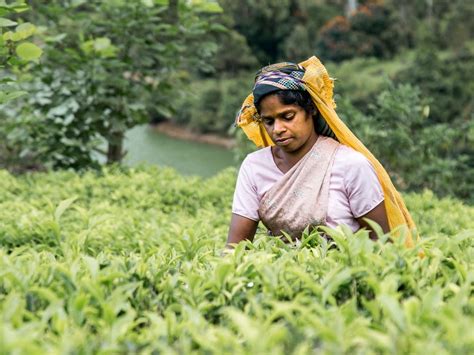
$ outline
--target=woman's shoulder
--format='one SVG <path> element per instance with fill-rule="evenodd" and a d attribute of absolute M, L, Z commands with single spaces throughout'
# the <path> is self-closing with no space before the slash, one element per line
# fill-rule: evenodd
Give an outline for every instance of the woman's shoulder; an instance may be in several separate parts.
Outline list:
<path fill-rule="evenodd" d="M 252 165 L 256 164 L 260 166 L 263 163 L 268 162 L 270 157 L 272 157 L 271 152 L 271 147 L 264 147 L 248 154 L 242 163 L 242 166 L 247 165 Z"/>
<path fill-rule="evenodd" d="M 371 176 L 376 176 L 375 169 L 367 158 L 361 153 L 348 146 L 341 144 L 336 152 L 332 170 L 332 174 L 339 177 L 343 180 L 345 185 L 349 184 L 352 180 L 365 179 Z"/>
<path fill-rule="evenodd" d="M 336 152 L 334 159 L 334 166 L 348 169 L 346 168 L 351 168 L 363 166 L 371 166 L 369 160 L 361 153 L 346 145 L 340 144 Z"/>
<path fill-rule="evenodd" d="M 266 147 L 258 150 L 247 155 L 247 156 L 242 163 L 240 169 L 241 174 L 245 175 L 256 185 L 260 186 L 278 180 L 283 174 L 277 167 L 274 162 L 270 147 Z"/>

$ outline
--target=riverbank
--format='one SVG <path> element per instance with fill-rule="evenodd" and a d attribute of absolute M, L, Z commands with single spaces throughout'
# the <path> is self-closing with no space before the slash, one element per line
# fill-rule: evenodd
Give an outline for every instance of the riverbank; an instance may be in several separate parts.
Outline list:
<path fill-rule="evenodd" d="M 128 153 L 124 159 L 124 164 L 131 167 L 139 165 L 147 164 L 172 167 L 182 174 L 187 175 L 196 175 L 207 178 L 212 176 L 224 169 L 234 165 L 234 151 L 221 146 L 204 143 L 187 139 L 180 135 L 183 139 L 174 138 L 151 127 L 149 124 L 137 126 L 127 132 L 125 142 L 125 149 Z"/>
<path fill-rule="evenodd" d="M 190 128 L 177 125 L 171 122 L 166 121 L 151 125 L 151 127 L 154 131 L 159 132 L 173 138 L 190 141 L 215 145 L 228 149 L 231 149 L 235 147 L 236 143 L 235 139 L 231 138 L 224 137 L 213 134 L 203 134 L 192 131 Z"/>

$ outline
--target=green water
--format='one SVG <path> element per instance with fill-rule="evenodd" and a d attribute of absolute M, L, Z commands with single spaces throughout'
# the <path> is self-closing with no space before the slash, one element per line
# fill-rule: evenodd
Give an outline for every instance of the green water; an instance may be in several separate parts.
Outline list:
<path fill-rule="evenodd" d="M 134 166 L 141 164 L 153 164 L 175 168 L 179 172 L 186 175 L 196 175 L 207 177 L 214 175 L 226 167 L 233 166 L 234 164 L 232 151 L 218 146 L 196 142 L 192 142 L 176 139 L 154 131 L 148 125 L 138 126 L 127 132 L 125 143 L 125 148 L 128 152 L 124 160 L 125 165 Z"/>

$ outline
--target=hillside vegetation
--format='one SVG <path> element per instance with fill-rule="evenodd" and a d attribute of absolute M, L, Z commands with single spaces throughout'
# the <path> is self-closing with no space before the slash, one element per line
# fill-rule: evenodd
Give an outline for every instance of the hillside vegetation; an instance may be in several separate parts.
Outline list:
<path fill-rule="evenodd" d="M 270 353 L 274 354 L 341 353 L 408 353 L 465 354 L 474 352 L 474 270 L 474 209 L 453 199 L 437 199 L 429 192 L 404 196 L 422 237 L 417 249 L 404 249 L 401 241 L 387 243 L 384 236 L 377 242 L 370 241 L 365 230 L 353 234 L 344 229 L 329 231 L 331 243 L 317 234 L 305 235 L 301 246 L 290 246 L 259 233 L 254 244 L 241 244 L 232 254 L 220 255 L 225 242 L 235 176 L 235 170 L 228 170 L 208 180 L 185 178 L 168 169 L 144 168 L 125 170 L 116 168 L 97 173 L 51 172 L 16 177 L 0 170 L 0 279 L 1 353 L 64 353 L 85 354 L 100 353 L 161 352 L 169 354 L 196 353 Z M 421 247 L 425 258 L 417 256 Z"/>

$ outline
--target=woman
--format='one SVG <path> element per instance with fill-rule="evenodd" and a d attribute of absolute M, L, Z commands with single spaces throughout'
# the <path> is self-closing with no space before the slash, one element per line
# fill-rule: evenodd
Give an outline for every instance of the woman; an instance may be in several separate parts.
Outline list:
<path fill-rule="evenodd" d="M 394 231 L 404 225 L 413 230 L 415 226 L 402 200 L 382 166 L 336 115 L 333 97 L 333 82 L 325 68 L 315 56 L 298 65 L 290 63 L 281 63 L 264 67 L 257 75 L 253 92 L 245 100 L 236 122 L 256 145 L 264 148 L 248 155 L 241 166 L 234 196 L 231 221 L 227 244 L 231 245 L 246 239 L 253 240 L 260 219 L 272 235 L 287 234 L 296 240 L 305 229 L 325 225 L 332 227 L 345 223 L 354 231 L 364 227 L 371 229 L 365 219 L 376 221 L 385 232 Z M 406 245 L 411 246 L 413 241 L 408 234 Z M 376 236 L 371 230 L 371 238 Z"/>

